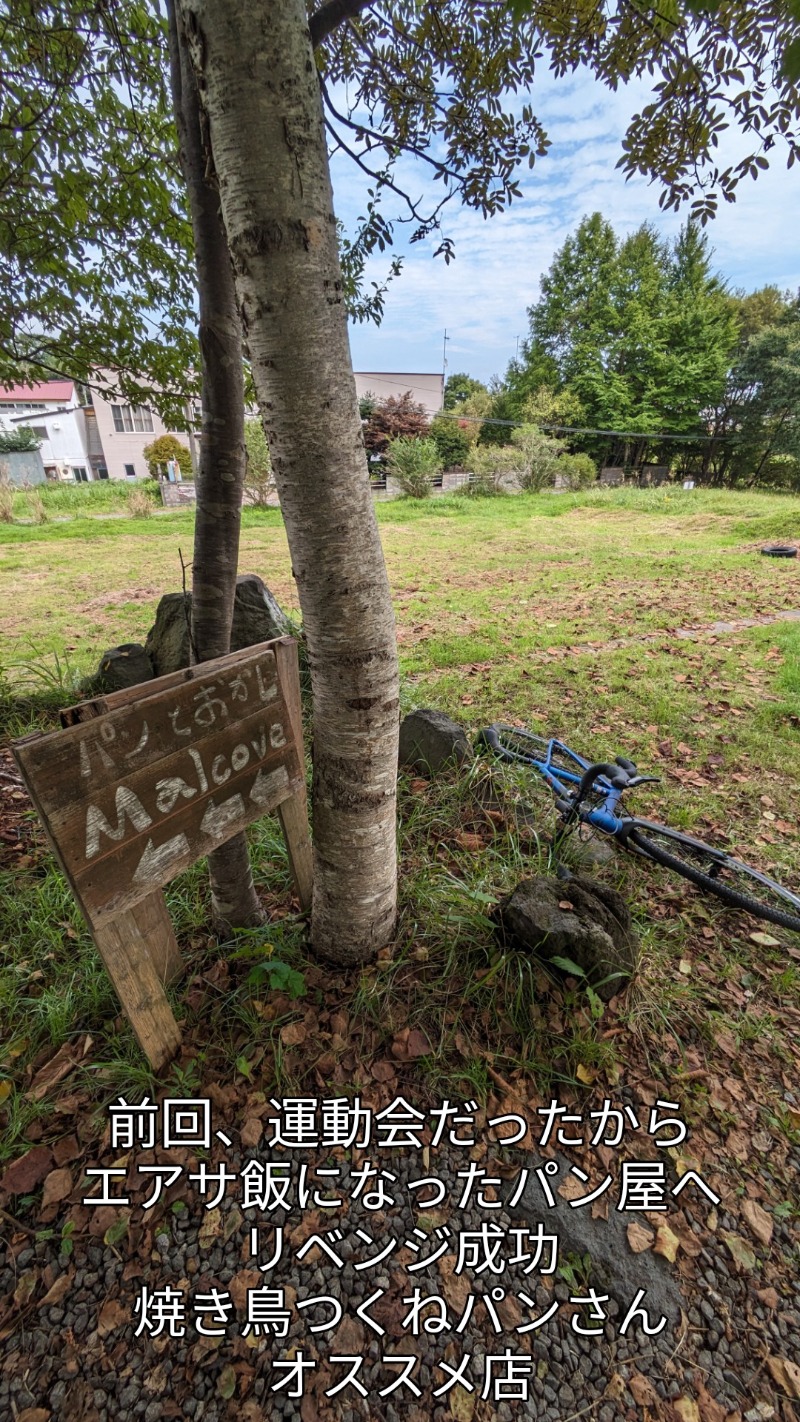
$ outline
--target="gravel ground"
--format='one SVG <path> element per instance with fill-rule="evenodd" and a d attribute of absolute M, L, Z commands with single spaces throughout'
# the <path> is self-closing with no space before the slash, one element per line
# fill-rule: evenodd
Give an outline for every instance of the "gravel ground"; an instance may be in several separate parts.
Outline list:
<path fill-rule="evenodd" d="M 179 1183 L 152 1211 L 133 1208 L 128 1235 L 104 1244 L 113 1210 L 81 1213 L 72 1254 L 59 1253 L 62 1222 L 79 1189 L 61 1206 L 47 1241 L 16 1236 L 0 1271 L 0 1297 L 18 1293 L 20 1307 L 3 1330 L 0 1417 L 25 1422 L 129 1422 L 184 1417 L 206 1422 L 268 1418 L 400 1420 L 531 1417 L 546 1422 L 592 1417 L 604 1422 L 651 1417 L 677 1422 L 792 1422 L 791 1365 L 800 1360 L 800 1288 L 797 1225 L 775 1219 L 772 1243 L 752 1268 L 741 1268 L 722 1245 L 725 1233 L 742 1227 L 722 1206 L 710 1234 L 705 1202 L 683 1205 L 683 1216 L 697 1244 L 669 1266 L 648 1251 L 625 1259 L 620 1279 L 635 1271 L 644 1289 L 667 1277 L 679 1308 L 659 1336 L 649 1337 L 634 1327 L 620 1337 L 625 1302 L 613 1276 L 603 1281 L 589 1260 L 578 1261 L 560 1239 L 559 1269 L 548 1277 L 512 1264 L 499 1274 L 471 1269 L 452 1274 L 458 1232 L 498 1223 L 506 1229 L 554 1225 L 547 1212 L 458 1205 L 468 1152 L 439 1149 L 424 1169 L 419 1151 L 372 1153 L 373 1162 L 395 1174 L 393 1205 L 369 1210 L 360 1197 L 342 1210 L 280 1210 L 261 1216 L 260 1247 L 268 1252 L 275 1235 L 263 1222 L 284 1228 L 284 1255 L 270 1272 L 258 1276 L 250 1250 L 250 1228 L 260 1220 L 257 1210 L 240 1211 L 233 1185 L 215 1213 Z M 185 1289 L 187 1298 L 218 1288 L 235 1300 L 224 1338 L 200 1338 L 188 1304 L 185 1337 L 137 1337 L 134 1308 L 142 1287 Z M 283 1290 L 289 1305 L 324 1294 L 342 1302 L 344 1316 L 334 1329 L 311 1334 L 310 1327 L 332 1317 L 330 1304 L 291 1313 L 287 1337 L 243 1337 L 246 1289 L 261 1284 Z M 529 1374 L 517 1397 L 482 1397 L 485 1357 L 509 1351 L 523 1360 Z M 451 1331 L 414 1333 L 402 1325 L 415 1289 L 445 1297 Z M 300 1348 L 317 1366 L 306 1375 L 302 1399 L 272 1388 L 284 1375 L 271 1364 Z M 568 1300 L 585 1295 L 587 1287 L 610 1293 L 601 1335 L 583 1336 L 574 1329 L 587 1315 Z M 445 1184 L 451 1203 L 420 1211 L 408 1182 L 434 1174 Z M 363 1358 L 358 1378 L 370 1395 L 365 1400 L 351 1385 L 331 1399 L 323 1394 L 347 1373 L 329 1355 Z M 405 1386 L 380 1398 L 401 1371 L 381 1364 L 382 1354 L 414 1355 L 416 1396 Z M 300 1261 L 295 1256 L 309 1235 L 335 1229 L 341 1267 L 316 1247 Z M 347 1160 L 295 1151 L 293 1167 L 339 1164 L 343 1190 L 354 1189 Z M 401 1245 L 409 1238 L 429 1253 L 447 1242 L 444 1263 L 408 1273 L 417 1256 Z M 440 1398 L 433 1394 L 447 1379 L 441 1360 L 456 1370 L 466 1354 L 473 1393 L 458 1384 Z M 368 1310 L 384 1337 L 358 1318 L 355 1310 L 379 1288 L 386 1295 Z M 558 1301 L 561 1307 L 548 1323 L 524 1335 L 515 1331 Z M 397 1246 L 383 1262 L 361 1272 L 355 1265 L 368 1253 L 380 1253 L 393 1240 Z M 776 1382 L 768 1357 L 790 1361 L 789 1383 Z M 239 1171 L 242 1157 L 232 1148 L 224 1154 L 229 1169 Z M 456 1332 L 469 1294 L 475 1298 L 470 1317 Z M 279 1158 L 258 1148 L 247 1154 L 261 1161 Z M 499 1198 L 508 1201 L 515 1182 L 504 1180 Z M 312 1181 L 323 1195 L 340 1182 Z M 373 1249 L 356 1235 L 359 1229 L 376 1242 Z M 38 1279 L 27 1303 L 25 1281 Z M 185 1198 L 188 1208 L 174 1212 L 175 1199 Z M 497 1324 L 483 1301 L 488 1294 Z M 797 1179 L 800 1158 L 790 1160 Z M 600 1217 L 592 1227 L 610 1228 Z"/>

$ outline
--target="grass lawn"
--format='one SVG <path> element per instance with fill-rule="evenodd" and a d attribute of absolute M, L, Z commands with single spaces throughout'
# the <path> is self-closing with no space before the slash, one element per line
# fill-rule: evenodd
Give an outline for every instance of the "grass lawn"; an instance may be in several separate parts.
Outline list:
<path fill-rule="evenodd" d="M 201 865 L 175 881 L 167 894 L 189 970 L 176 999 L 188 1044 L 172 1080 L 187 1091 L 213 1075 L 270 1091 L 366 1080 L 401 1085 L 407 1028 L 420 1028 L 431 1047 L 413 1067 L 417 1084 L 435 1094 L 485 1094 L 512 1081 L 532 1098 L 555 1083 L 580 1092 L 634 1078 L 680 1096 L 701 1131 L 732 1129 L 731 1113 L 778 1142 L 778 1155 L 800 1141 L 800 1112 L 787 1103 L 787 1083 L 799 1080 L 800 939 L 764 927 L 621 855 L 599 872 L 622 889 L 632 905 L 642 942 L 641 972 L 600 1017 L 578 982 L 553 983 L 537 965 L 498 948 L 488 916 L 491 903 L 537 862 L 510 815 L 500 823 L 475 807 L 474 779 L 490 773 L 511 798 L 522 789 L 518 777 L 477 765 L 463 780 L 401 779 L 402 912 L 396 943 L 371 967 L 337 976 L 307 958 L 276 825 L 266 820 L 253 830 L 251 851 L 271 923 L 220 950 L 205 930 L 205 890 Z M 762 541 L 800 539 L 800 503 L 788 496 L 660 490 L 387 503 L 377 506 L 398 618 L 405 707 L 438 706 L 474 730 L 496 718 L 554 733 L 595 759 L 625 753 L 663 781 L 638 793 L 638 810 L 724 843 L 794 887 L 800 883 L 797 794 L 800 735 L 800 623 L 782 615 L 800 611 L 800 563 L 760 557 Z M 146 1071 L 77 913 L 25 804 L 12 797 L 0 877 L 0 1109 L 5 1115 L 1 1152 L 10 1157 L 49 1128 L 53 1096 L 30 1089 L 40 1065 L 66 1042 L 75 1049 L 68 1079 L 73 1104 L 149 1085 Z M 191 513 L 149 519 L 86 519 L 0 527 L 0 600 L 6 733 L 20 734 L 74 694 L 74 677 L 92 670 L 105 646 L 145 637 L 159 595 L 180 586 L 180 551 L 188 562 L 192 544 Z M 240 569 L 260 573 L 289 613 L 299 613 L 280 514 L 247 510 L 244 514 Z M 715 1084 L 742 1071 L 747 1058 L 748 1111 Z M 547 794 L 524 786 L 546 832 L 554 824 Z"/>

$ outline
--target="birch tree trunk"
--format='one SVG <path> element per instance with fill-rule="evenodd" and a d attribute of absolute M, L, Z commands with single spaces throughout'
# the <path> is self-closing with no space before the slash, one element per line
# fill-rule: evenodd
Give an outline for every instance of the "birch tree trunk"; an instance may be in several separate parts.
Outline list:
<path fill-rule="evenodd" d="M 208 142 L 204 140 L 202 111 L 186 43 L 181 43 L 180 22 L 172 0 L 168 0 L 170 59 L 173 101 L 180 142 L 181 165 L 188 192 L 193 231 L 199 295 L 199 336 L 202 384 L 202 429 L 196 485 L 196 512 L 192 578 L 192 613 L 191 634 L 193 659 L 201 663 L 229 652 L 237 572 L 241 508 L 245 471 L 243 362 L 241 332 L 234 283 Z M 262 923 L 265 916 L 255 891 L 245 834 L 239 834 L 208 856 L 214 926 L 220 932 Z"/>
<path fill-rule="evenodd" d="M 396 785 L 398 738 L 398 670 L 393 609 L 367 471 L 351 361 L 319 87 L 303 0 L 178 0 L 209 132 L 242 323 L 281 502 L 307 641 L 314 705 L 314 895 L 311 938 L 317 951 L 339 963 L 364 962 L 392 937 L 396 914 Z"/>

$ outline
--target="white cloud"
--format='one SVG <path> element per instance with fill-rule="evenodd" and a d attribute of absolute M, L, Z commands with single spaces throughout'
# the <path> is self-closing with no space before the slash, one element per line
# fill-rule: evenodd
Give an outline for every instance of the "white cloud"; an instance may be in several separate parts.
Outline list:
<path fill-rule="evenodd" d="M 448 331 L 449 370 L 464 369 L 483 378 L 503 372 L 527 326 L 526 308 L 537 298 L 540 275 L 548 268 L 555 251 L 586 213 L 599 209 L 618 231 L 626 232 L 649 220 L 667 237 L 675 235 L 686 213 L 664 213 L 659 207 L 660 186 L 638 177 L 627 182 L 616 167 L 626 126 L 648 94 L 643 85 L 611 93 L 586 76 L 573 76 L 557 81 L 547 73 L 534 89 L 534 107 L 553 143 L 547 156 L 521 173 L 522 196 L 507 211 L 486 221 L 474 212 L 454 206 L 445 210 L 442 230 L 455 241 L 456 260 L 448 266 L 432 255 L 436 242 L 409 245 L 405 239 L 408 228 L 399 228 L 395 251 L 404 257 L 404 273 L 390 286 L 382 327 L 355 326 L 350 336 L 356 370 L 433 370 L 441 368 L 444 330 Z M 769 282 L 788 288 L 800 287 L 800 263 L 795 234 L 800 221 L 800 185 L 777 145 L 770 170 L 740 185 L 736 204 L 724 205 L 709 229 L 717 269 L 735 286 L 751 289 Z M 365 205 L 367 180 L 340 156 L 333 167 L 337 214 L 351 227 Z M 402 169 L 403 183 L 416 195 L 442 189 L 428 182 L 423 166 L 405 160 Z M 723 154 L 738 157 L 748 150 L 744 136 L 729 133 L 722 142 Z M 372 262 L 368 279 L 379 280 L 389 265 L 385 256 Z"/>

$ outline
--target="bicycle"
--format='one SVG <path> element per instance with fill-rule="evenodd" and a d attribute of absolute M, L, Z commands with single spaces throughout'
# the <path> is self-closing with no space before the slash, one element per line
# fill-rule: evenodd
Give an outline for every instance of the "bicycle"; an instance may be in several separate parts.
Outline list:
<path fill-rule="evenodd" d="M 614 762 L 590 762 L 557 739 L 547 739 L 513 727 L 496 724 L 481 731 L 475 741 L 476 750 L 485 749 L 506 762 L 526 764 L 538 772 L 553 792 L 562 823 L 561 836 L 583 822 L 618 841 L 625 849 L 665 866 L 732 907 L 738 907 L 772 923 L 800 933 L 800 897 L 745 863 L 689 835 L 624 811 L 620 802 L 625 792 L 646 783 L 658 783 L 660 776 L 640 775 L 634 762 L 619 755 Z"/>

